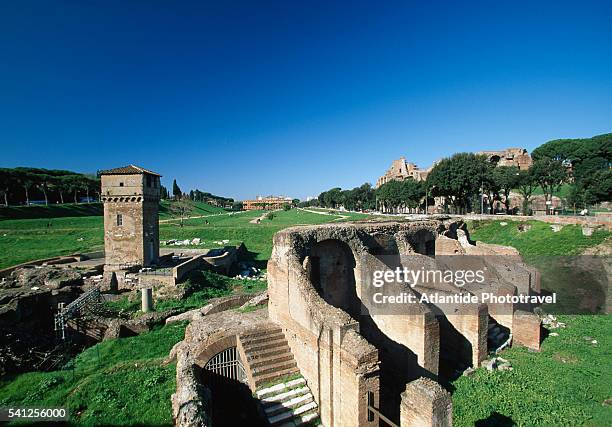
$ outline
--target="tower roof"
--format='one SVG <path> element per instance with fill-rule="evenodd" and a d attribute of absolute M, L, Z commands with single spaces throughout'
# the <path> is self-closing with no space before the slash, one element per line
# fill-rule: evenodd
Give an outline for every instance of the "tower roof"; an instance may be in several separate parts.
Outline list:
<path fill-rule="evenodd" d="M 143 174 L 148 174 L 158 176 L 162 176 L 159 174 L 154 172 L 135 165 L 129 165 L 127 166 L 121 167 L 108 170 L 101 171 L 99 175 L 122 175 Z"/>

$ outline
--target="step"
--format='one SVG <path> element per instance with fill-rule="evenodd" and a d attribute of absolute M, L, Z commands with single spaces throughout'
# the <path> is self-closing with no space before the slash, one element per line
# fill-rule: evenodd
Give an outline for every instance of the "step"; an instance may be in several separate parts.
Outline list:
<path fill-rule="evenodd" d="M 281 355 L 287 353 L 291 354 L 290 347 L 286 345 L 284 346 L 271 348 L 248 353 L 246 358 L 248 362 L 255 362 L 261 359 L 268 358 L 275 355 Z"/>
<path fill-rule="evenodd" d="M 256 387 L 260 385 L 271 381 L 278 378 L 300 373 L 297 367 L 290 368 L 269 373 L 263 374 L 253 375 L 254 382 Z"/>
<path fill-rule="evenodd" d="M 256 395 L 258 399 L 264 399 L 267 395 L 277 394 L 288 388 L 291 388 L 299 385 L 306 384 L 306 380 L 302 377 L 303 378 L 298 378 L 290 381 L 277 384 L 257 391 Z"/>
<path fill-rule="evenodd" d="M 249 366 L 252 368 L 257 368 L 275 363 L 293 360 L 293 355 L 289 352 L 284 352 L 279 354 L 273 354 L 266 357 L 263 357 L 252 360 L 249 360 Z"/>
<path fill-rule="evenodd" d="M 273 394 L 268 397 L 261 399 L 262 405 L 270 405 L 276 403 L 283 402 L 299 395 L 306 394 L 310 392 L 307 386 L 296 388 L 276 394 Z"/>
<path fill-rule="evenodd" d="M 303 414 L 316 408 L 317 404 L 314 401 L 298 407 L 292 410 L 288 410 L 268 418 L 269 424 L 274 425 L 286 421 L 296 416 Z"/>
<path fill-rule="evenodd" d="M 268 349 L 280 346 L 286 346 L 287 342 L 284 337 L 277 340 L 273 340 L 267 341 L 263 343 L 252 346 L 247 345 L 243 345 L 245 353 L 250 353 Z"/>
<path fill-rule="evenodd" d="M 282 361 L 274 362 L 263 366 L 257 367 L 252 367 L 251 370 L 254 378 L 260 375 L 271 373 L 278 371 L 296 367 L 297 365 L 295 361 L 292 357 L 291 359 Z"/>
<path fill-rule="evenodd" d="M 308 393 L 295 397 L 287 401 L 278 403 L 264 408 L 264 412 L 268 418 L 275 415 L 285 411 L 289 409 L 293 409 L 307 404 L 313 401 L 313 397 L 312 393 L 308 392 Z"/>
<path fill-rule="evenodd" d="M 297 420 L 296 420 L 295 424 L 298 426 L 314 420 L 319 417 L 318 411 L 314 410 L 310 411 L 312 412 L 306 413 Z"/>
<path fill-rule="evenodd" d="M 295 418 L 290 421 L 282 423 L 279 427 L 294 427 L 302 425 L 314 420 L 319 417 L 318 411 L 312 410 L 304 414 L 300 417 Z"/>
<path fill-rule="evenodd" d="M 259 329 L 247 332 L 240 334 L 240 338 L 243 339 L 248 340 L 254 338 L 259 337 L 270 334 L 282 333 L 282 329 L 280 328 L 265 328 L 263 329 Z"/>
<path fill-rule="evenodd" d="M 284 339 L 285 337 L 282 331 L 277 333 L 267 334 L 251 338 L 244 339 L 241 335 L 240 340 L 243 346 L 253 346 L 267 341 L 271 341 L 283 338 Z"/>

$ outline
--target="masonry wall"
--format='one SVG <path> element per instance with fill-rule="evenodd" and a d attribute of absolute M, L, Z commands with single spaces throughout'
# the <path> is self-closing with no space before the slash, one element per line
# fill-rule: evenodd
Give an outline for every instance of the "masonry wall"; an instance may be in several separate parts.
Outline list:
<path fill-rule="evenodd" d="M 376 419 L 368 423 L 366 414 L 367 400 L 367 393 L 372 392 L 378 400 L 378 361 L 376 349 L 357 334 L 358 324 L 345 313 L 327 304 L 317 295 L 296 258 L 289 256 L 278 256 L 288 248 L 280 243 L 283 239 L 282 234 L 276 234 L 275 239 L 275 253 L 268 264 L 269 290 L 270 299 L 269 306 L 269 318 L 281 325 L 301 373 L 307 381 L 319 406 L 321 421 L 326 427 L 343 426 L 371 426 L 378 425 Z"/>
<path fill-rule="evenodd" d="M 122 265 L 144 265 L 145 261 L 144 255 L 143 234 L 143 207 L 142 202 L 135 202 L 108 202 L 104 203 L 104 220 L 106 265 L 112 267 L 118 267 Z M 122 219 L 122 225 L 117 225 L 117 215 L 121 215 Z"/>

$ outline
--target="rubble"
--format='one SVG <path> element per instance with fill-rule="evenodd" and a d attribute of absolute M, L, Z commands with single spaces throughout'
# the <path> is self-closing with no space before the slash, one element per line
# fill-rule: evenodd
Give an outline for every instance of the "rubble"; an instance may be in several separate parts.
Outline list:
<path fill-rule="evenodd" d="M 249 307 L 253 307 L 261 305 L 267 304 L 269 299 L 268 293 L 269 292 L 265 291 L 259 294 L 258 294 L 252 298 L 240 307 L 240 309 L 245 309 Z"/>
<path fill-rule="evenodd" d="M 521 232 L 526 232 L 530 230 L 532 226 L 528 224 L 519 224 L 517 227 L 518 231 Z"/>
<path fill-rule="evenodd" d="M 255 267 L 248 263 L 242 262 L 238 264 L 238 268 L 240 269 L 240 273 L 233 277 L 236 279 L 243 280 L 254 280 L 267 281 L 267 273 Z"/>
<path fill-rule="evenodd" d="M 35 268 L 21 268 L 14 271 L 13 276 L 18 286 L 29 287 L 45 287 L 49 289 L 59 289 L 65 287 L 81 286 L 83 283 L 83 275 L 74 269 L 57 268 L 49 266 L 39 266 Z"/>
<path fill-rule="evenodd" d="M 513 370 L 513 368 L 508 360 L 501 357 L 494 357 L 494 358 L 486 360 L 482 362 L 481 367 L 484 367 L 487 371 L 492 372 L 496 370 L 500 371 L 504 371 Z"/>
<path fill-rule="evenodd" d="M 181 240 L 173 239 L 167 240 L 163 243 L 167 246 L 196 246 L 203 245 L 204 243 L 201 238 L 194 238 L 192 239 L 185 239 Z"/>

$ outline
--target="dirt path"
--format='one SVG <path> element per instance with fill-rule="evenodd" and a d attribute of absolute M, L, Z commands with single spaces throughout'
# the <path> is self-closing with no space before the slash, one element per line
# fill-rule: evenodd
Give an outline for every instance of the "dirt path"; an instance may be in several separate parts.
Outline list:
<path fill-rule="evenodd" d="M 332 221 L 336 221 L 350 218 L 350 216 L 339 214 L 333 214 L 329 212 L 325 212 L 307 209 L 301 208 L 297 209 L 306 212 L 330 216 L 336 216 L 339 218 L 336 218 Z"/>
<path fill-rule="evenodd" d="M 269 212 L 277 212 L 281 210 L 279 209 L 276 210 L 267 212 L 266 212 L 259 217 L 254 219 L 250 221 L 249 222 L 253 224 L 259 224 L 266 216 Z"/>
<path fill-rule="evenodd" d="M 195 216 L 191 216 L 183 218 L 183 220 L 192 219 L 196 219 L 203 218 L 220 216 L 227 215 L 233 215 L 241 213 L 245 211 L 235 211 L 237 212 L 232 212 L 220 213 L 204 215 Z M 159 220 L 160 223 L 178 221 L 182 220 L 179 218 L 168 218 L 170 219 Z"/>

